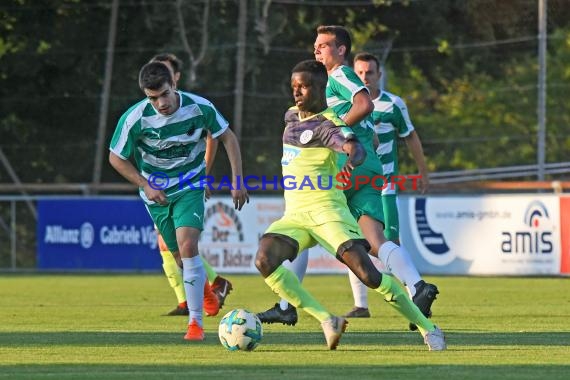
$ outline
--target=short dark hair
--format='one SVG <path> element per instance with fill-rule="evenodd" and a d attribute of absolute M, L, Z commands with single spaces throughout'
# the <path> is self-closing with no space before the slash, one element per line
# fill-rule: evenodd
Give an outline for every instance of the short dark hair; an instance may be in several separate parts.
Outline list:
<path fill-rule="evenodd" d="M 166 82 L 172 86 L 174 85 L 172 75 L 169 69 L 164 63 L 158 62 L 151 62 L 144 65 L 141 69 L 139 73 L 139 84 L 140 88 L 144 91 L 145 89 L 154 90 L 160 89 Z"/>
<path fill-rule="evenodd" d="M 345 27 L 336 25 L 322 25 L 317 28 L 317 34 L 327 34 L 335 36 L 335 43 L 337 47 L 344 45 L 346 49 L 345 57 L 348 57 L 351 51 L 351 39 L 350 35 L 348 31 Z"/>
<path fill-rule="evenodd" d="M 353 60 L 353 63 L 356 63 L 358 61 L 363 61 L 368 62 L 373 61 L 377 64 L 376 65 L 378 72 L 380 69 L 380 62 L 377 56 L 367 52 L 363 52 L 356 54 L 356 55 Z"/>
<path fill-rule="evenodd" d="M 149 62 L 149 63 L 154 62 L 169 62 L 171 65 L 175 74 L 181 72 L 183 66 L 183 62 L 175 55 L 171 53 L 162 53 L 157 55 L 153 56 Z"/>
<path fill-rule="evenodd" d="M 328 80 L 328 74 L 326 68 L 322 63 L 315 60 L 304 60 L 295 65 L 293 69 L 292 68 L 292 73 L 306 72 L 311 74 L 311 81 L 315 82 L 325 88 Z"/>

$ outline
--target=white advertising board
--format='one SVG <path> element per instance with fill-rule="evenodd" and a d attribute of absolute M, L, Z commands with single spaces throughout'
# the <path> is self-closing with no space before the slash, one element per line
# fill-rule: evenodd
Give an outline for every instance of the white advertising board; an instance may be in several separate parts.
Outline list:
<path fill-rule="evenodd" d="M 560 197 L 555 195 L 531 195 L 445 196 L 416 197 L 402 196 L 400 202 L 401 240 L 421 274 L 481 275 L 557 275 L 561 273 L 561 240 Z M 224 273 L 257 273 L 254 262 L 259 238 L 270 224 L 282 216 L 284 209 L 283 198 L 277 197 L 252 197 L 250 202 L 240 211 L 235 211 L 230 197 L 214 197 L 207 202 L 200 251 L 217 271 Z M 318 246 L 310 250 L 308 273 L 346 273 L 346 269 L 334 256 Z"/>
<path fill-rule="evenodd" d="M 257 273 L 254 262 L 259 239 L 269 225 L 283 215 L 284 207 L 284 200 L 279 197 L 251 197 L 250 202 L 243 207 L 241 211 L 235 210 L 232 200 L 229 196 L 223 197 L 216 196 L 206 201 L 204 220 L 204 226 L 199 245 L 200 252 L 217 271 L 228 273 Z"/>
<path fill-rule="evenodd" d="M 401 230 L 401 240 L 410 253 L 420 273 L 429 274 L 525 275 L 548 275 L 560 273 L 560 228 L 559 197 L 555 195 L 490 195 L 488 196 L 426 197 L 407 197 L 400 202 Z"/>
<path fill-rule="evenodd" d="M 215 196 L 206 202 L 204 221 L 204 229 L 202 233 L 199 248 L 201 253 L 216 270 L 225 273 L 258 273 L 254 261 L 258 246 L 258 241 L 270 224 L 282 216 L 284 211 L 284 201 L 282 197 L 250 197 L 250 203 L 245 205 L 241 211 L 235 211 L 231 198 Z M 321 247 L 317 246 L 309 251 L 308 269 L 307 273 L 345 273 L 347 268 Z"/>

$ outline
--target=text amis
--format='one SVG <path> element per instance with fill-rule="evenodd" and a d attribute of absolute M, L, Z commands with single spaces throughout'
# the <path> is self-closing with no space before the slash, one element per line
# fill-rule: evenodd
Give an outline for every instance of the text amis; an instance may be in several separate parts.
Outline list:
<path fill-rule="evenodd" d="M 506 254 L 551 254 L 553 251 L 552 232 L 548 231 L 521 231 L 511 232 L 503 231 L 502 233 L 501 251 Z"/>

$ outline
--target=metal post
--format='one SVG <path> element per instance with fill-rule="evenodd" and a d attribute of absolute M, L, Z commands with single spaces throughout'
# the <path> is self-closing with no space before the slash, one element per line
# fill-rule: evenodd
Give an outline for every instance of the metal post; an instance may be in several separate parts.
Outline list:
<path fill-rule="evenodd" d="M 11 268 L 14 272 L 16 269 L 16 251 L 17 247 L 16 242 L 17 237 L 16 230 L 16 206 L 15 201 L 10 201 L 11 217 L 11 231 L 10 235 L 11 249 Z"/>
<path fill-rule="evenodd" d="M 93 177 L 92 181 L 94 185 L 99 185 L 101 178 L 103 155 L 108 113 L 112 74 L 116 35 L 119 3 L 119 0 L 113 0 L 109 24 L 109 32 L 107 44 L 107 51 L 104 75 L 104 79 L 101 100 L 98 129 L 96 143 L 96 149 L 95 153 Z"/>
<path fill-rule="evenodd" d="M 381 91 L 387 88 L 388 80 L 386 66 L 386 62 L 389 54 L 390 54 L 395 37 L 391 37 L 385 41 L 380 59 L 380 68 L 382 75 L 380 79 L 380 85 L 379 87 Z"/>
<path fill-rule="evenodd" d="M 538 35 L 538 63 L 539 67 L 538 80 L 538 98 L 537 111 L 538 121 L 537 144 L 537 176 L 539 181 L 543 181 L 545 176 L 545 146 L 546 124 L 546 77 L 547 63 L 546 58 L 547 36 L 547 0 L 539 0 Z"/>
<path fill-rule="evenodd" d="M 379 86 L 380 92 L 381 92 L 387 88 L 388 79 L 387 76 L 387 72 L 386 67 L 384 63 L 381 63 L 380 68 L 381 76 Z"/>
<path fill-rule="evenodd" d="M 234 101 L 234 114 L 233 123 L 234 131 L 239 141 L 241 138 L 243 115 L 243 106 L 245 66 L 246 48 L 247 15 L 247 0 L 239 0 L 239 7 L 237 40 L 236 67 Z"/>

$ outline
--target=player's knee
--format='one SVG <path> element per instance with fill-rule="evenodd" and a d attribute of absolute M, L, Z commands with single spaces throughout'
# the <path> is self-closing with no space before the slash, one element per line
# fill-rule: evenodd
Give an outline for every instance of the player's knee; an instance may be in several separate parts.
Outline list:
<path fill-rule="evenodd" d="M 258 270 L 264 278 L 268 276 L 276 269 L 269 256 L 267 251 L 261 247 L 257 252 L 255 261 L 255 265 Z"/>
<path fill-rule="evenodd" d="M 263 277 L 267 277 L 276 270 L 280 263 L 276 255 L 272 254 L 272 249 L 273 243 L 271 238 L 264 237 L 260 241 L 259 248 L 256 255 L 255 264 L 256 267 Z"/>
<path fill-rule="evenodd" d="M 296 249 L 290 244 L 284 240 L 271 235 L 264 235 L 260 241 L 258 252 L 256 253 L 255 265 L 258 270 L 264 277 L 268 277 L 272 273 L 287 259 L 291 259 L 295 257 Z"/>
<path fill-rule="evenodd" d="M 179 249 L 179 255 L 183 258 L 188 258 L 193 257 L 198 255 L 198 248 L 197 243 L 188 239 L 185 240 L 178 243 Z M 175 257 L 176 260 L 176 255 L 173 253 Z"/>

